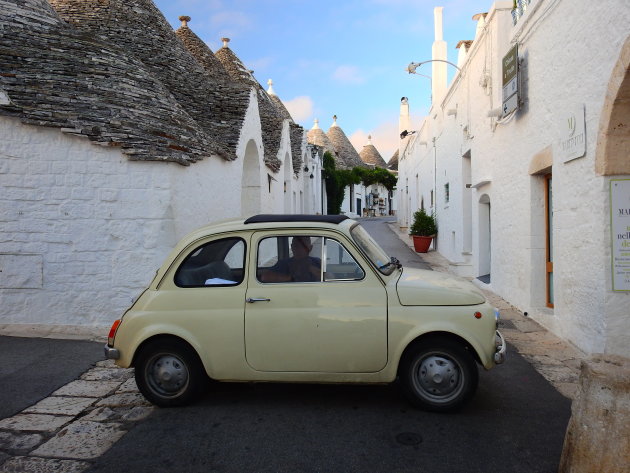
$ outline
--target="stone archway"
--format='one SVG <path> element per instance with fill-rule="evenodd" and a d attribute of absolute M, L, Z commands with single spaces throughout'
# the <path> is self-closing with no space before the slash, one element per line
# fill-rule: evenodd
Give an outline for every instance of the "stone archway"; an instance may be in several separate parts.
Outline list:
<path fill-rule="evenodd" d="M 254 140 L 250 140 L 247 144 L 245 152 L 241 182 L 241 215 L 245 216 L 257 214 L 261 212 L 261 200 L 262 202 L 261 189 L 260 160 L 257 146 Z"/>
<path fill-rule="evenodd" d="M 611 175 L 630 174 L 630 131 L 630 35 L 621 48 L 620 56 L 612 72 L 600 120 L 595 165 L 595 172 L 600 175 Z"/>

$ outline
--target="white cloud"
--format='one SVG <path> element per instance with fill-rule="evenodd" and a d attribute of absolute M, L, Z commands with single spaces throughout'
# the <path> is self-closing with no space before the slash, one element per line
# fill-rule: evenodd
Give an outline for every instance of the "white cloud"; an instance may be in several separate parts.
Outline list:
<path fill-rule="evenodd" d="M 365 78 L 361 74 L 360 70 L 357 66 L 349 65 L 342 65 L 337 67 L 333 73 L 332 77 L 339 82 L 349 84 L 360 84 L 365 82 Z"/>
<path fill-rule="evenodd" d="M 313 112 L 313 102 L 311 98 L 307 96 L 298 96 L 291 100 L 287 101 L 283 101 L 285 106 L 293 118 L 295 122 L 301 122 L 306 120 L 312 116 Z"/>

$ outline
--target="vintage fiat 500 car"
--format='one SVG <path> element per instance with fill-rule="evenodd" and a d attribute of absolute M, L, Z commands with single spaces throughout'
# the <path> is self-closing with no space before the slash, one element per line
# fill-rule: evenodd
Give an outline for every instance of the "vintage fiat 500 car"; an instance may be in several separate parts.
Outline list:
<path fill-rule="evenodd" d="M 403 391 L 412 403 L 429 410 L 446 411 L 459 407 L 474 394 L 478 381 L 477 363 L 487 369 L 504 360 L 506 345 L 497 329 L 498 313 L 471 283 L 437 272 L 403 268 L 395 258 L 388 257 L 359 223 L 344 216 L 288 215 L 259 215 L 250 218 L 219 223 L 199 229 L 182 239 L 165 261 L 148 288 L 112 327 L 104 352 L 121 367 L 134 367 L 138 387 L 146 398 L 160 407 L 183 405 L 194 399 L 209 378 L 220 381 L 335 383 L 387 383 L 399 380 Z"/>

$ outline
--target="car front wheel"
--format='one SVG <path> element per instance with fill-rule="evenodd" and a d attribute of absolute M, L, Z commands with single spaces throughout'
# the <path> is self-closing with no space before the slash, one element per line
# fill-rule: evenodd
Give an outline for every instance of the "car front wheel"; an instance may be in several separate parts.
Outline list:
<path fill-rule="evenodd" d="M 399 372 L 399 377 L 404 393 L 411 403 L 426 410 L 438 412 L 445 412 L 455 410 L 460 407 L 474 394 L 478 383 L 478 373 L 475 361 L 470 353 L 460 344 L 455 341 L 444 338 L 435 338 L 419 343 L 411 347 L 402 359 Z"/>
<path fill-rule="evenodd" d="M 135 377 L 139 390 L 149 401 L 158 406 L 163 407 L 183 406 L 189 403 L 197 396 L 207 377 L 197 354 L 191 347 L 181 341 L 158 339 L 143 346 L 137 356 L 135 364 Z"/>

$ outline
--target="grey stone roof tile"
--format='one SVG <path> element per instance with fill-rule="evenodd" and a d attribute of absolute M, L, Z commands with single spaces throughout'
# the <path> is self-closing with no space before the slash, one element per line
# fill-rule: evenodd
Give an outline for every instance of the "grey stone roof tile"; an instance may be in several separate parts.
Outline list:
<path fill-rule="evenodd" d="M 398 170 L 399 154 L 399 150 L 396 150 L 395 152 L 387 164 L 387 169 L 389 170 L 396 171 Z"/>
<path fill-rule="evenodd" d="M 319 127 L 317 119 L 315 122 L 315 126 L 307 132 L 307 143 L 323 148 L 324 152 L 328 151 L 336 158 L 336 151 L 333 145 L 324 131 Z"/>
<path fill-rule="evenodd" d="M 222 126 L 221 107 L 228 102 L 221 100 L 227 92 L 234 98 L 233 110 L 226 111 L 231 115 L 243 112 L 242 104 L 245 100 L 244 92 L 220 87 L 189 52 L 151 0 L 118 0 L 96 1 L 74 0 L 49 0 L 61 17 L 80 30 L 88 34 L 92 34 L 143 63 L 152 76 L 159 80 L 170 93 L 207 134 L 217 154 L 227 159 L 236 159 L 234 143 L 238 142 L 240 130 Z"/>
<path fill-rule="evenodd" d="M 0 106 L 0 114 L 16 117 L 24 123 L 60 128 L 64 132 L 85 136 L 97 144 L 119 147 L 130 159 L 172 161 L 187 165 L 210 154 L 219 154 L 222 150 L 182 105 L 141 61 L 113 45 L 62 22 L 47 2 L 40 0 L 0 0 L 0 71 L 0 88 L 9 96 L 10 104 Z M 105 4 L 84 2 L 97 9 Z"/>
<path fill-rule="evenodd" d="M 214 53 L 228 73 L 234 80 L 253 87 L 256 91 L 257 95 L 261 122 L 262 134 L 265 155 L 264 158 L 267 167 L 276 172 L 281 168 L 281 162 L 277 156 L 279 149 L 282 135 L 283 119 L 272 99 L 253 76 L 252 72 L 248 70 L 242 62 L 227 45 L 230 39 L 224 38 L 224 46 Z"/>
<path fill-rule="evenodd" d="M 344 167 L 348 169 L 355 167 L 366 167 L 359 155 L 341 128 L 336 123 L 336 116 L 334 116 L 334 122 L 327 132 L 327 136 L 334 147 L 339 158 L 339 162 Z"/>
<path fill-rule="evenodd" d="M 366 164 L 386 169 L 387 165 L 381 155 L 376 148 L 371 142 L 371 135 L 368 140 L 370 140 L 367 145 L 365 145 L 359 153 L 361 160 Z"/>

